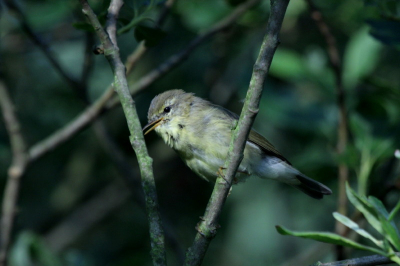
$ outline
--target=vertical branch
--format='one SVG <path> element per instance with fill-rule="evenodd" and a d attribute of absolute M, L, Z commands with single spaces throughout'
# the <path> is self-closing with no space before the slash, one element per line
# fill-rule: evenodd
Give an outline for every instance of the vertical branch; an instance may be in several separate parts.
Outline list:
<path fill-rule="evenodd" d="M 148 154 L 134 102 L 130 94 L 126 78 L 125 67 L 120 58 L 116 35 L 116 21 L 118 14 L 123 2 L 119 0 L 112 0 L 110 4 L 107 25 L 107 33 L 102 27 L 96 16 L 86 0 L 80 0 L 83 12 L 88 18 L 95 30 L 104 48 L 104 54 L 109 62 L 114 74 L 114 88 L 118 93 L 123 109 L 131 136 L 130 137 L 131 144 L 137 156 L 142 178 L 142 184 L 145 195 L 146 205 L 149 221 L 152 251 L 153 265 L 166 265 L 166 259 L 164 233 L 162 228 L 160 215 L 158 209 L 158 202 L 152 168 L 152 160 Z"/>
<path fill-rule="evenodd" d="M 7 265 L 8 254 L 16 211 L 16 206 L 18 198 L 20 183 L 21 178 L 25 171 L 28 161 L 26 145 L 22 135 L 20 125 L 15 113 L 13 104 L 4 83 L 0 80 L 0 104 L 5 124 L 10 140 L 12 152 L 12 163 L 8 171 L 8 176 L 4 193 L 2 207 L 1 230 L 0 263 L 1 266 Z"/>
<path fill-rule="evenodd" d="M 273 56 L 279 43 L 278 35 L 281 27 L 289 0 L 271 0 L 271 11 L 267 26 L 266 33 L 256 62 L 253 68 L 253 71 L 245 102 L 239 120 L 235 129 L 234 129 L 227 159 L 224 166 L 226 169 L 225 177 L 219 176 L 215 184 L 214 189 L 206 209 L 204 217 L 197 227 L 198 232 L 192 245 L 187 254 L 185 265 L 200 265 L 204 257 L 208 247 L 217 230 L 219 217 L 232 183 L 233 178 L 243 157 L 243 153 L 246 141 L 255 117 L 258 113 L 259 103 L 261 96 L 265 79 L 272 61 Z"/>
<path fill-rule="evenodd" d="M 347 111 L 345 101 L 345 94 L 342 81 L 342 72 L 341 61 L 335 38 L 331 32 L 328 26 L 325 22 L 320 11 L 315 6 L 311 0 L 306 0 L 309 6 L 312 18 L 315 22 L 319 30 L 325 39 L 327 46 L 327 48 L 330 64 L 334 72 L 335 78 L 337 101 L 339 112 L 339 119 L 337 131 L 337 142 L 336 149 L 338 154 L 340 155 L 344 153 L 346 149 L 348 138 L 348 130 Z M 347 201 L 345 185 L 348 179 L 349 170 L 345 163 L 339 163 L 338 168 L 338 202 L 337 211 L 345 216 L 347 212 Z M 346 227 L 340 222 L 336 222 L 336 232 L 342 236 L 346 231 Z M 338 255 L 337 253 L 338 260 L 343 259 L 344 255 L 343 252 L 343 248 L 338 246 Z"/>

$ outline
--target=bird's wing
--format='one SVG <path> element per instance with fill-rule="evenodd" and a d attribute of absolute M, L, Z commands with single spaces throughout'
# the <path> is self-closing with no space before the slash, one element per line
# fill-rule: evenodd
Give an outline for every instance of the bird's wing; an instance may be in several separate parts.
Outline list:
<path fill-rule="evenodd" d="M 262 151 L 268 155 L 274 156 L 277 157 L 291 165 L 291 164 L 275 147 L 264 137 L 252 129 L 249 134 L 249 136 L 248 141 L 258 146 Z"/>
<path fill-rule="evenodd" d="M 290 165 L 292 164 L 263 136 L 252 129 L 249 134 L 249 136 L 248 141 L 256 145 L 267 155 L 274 156 L 284 161 Z M 219 106 L 215 105 L 212 105 L 216 108 L 217 108 L 225 113 L 226 117 L 231 120 L 238 120 L 239 116 L 231 111 Z"/>

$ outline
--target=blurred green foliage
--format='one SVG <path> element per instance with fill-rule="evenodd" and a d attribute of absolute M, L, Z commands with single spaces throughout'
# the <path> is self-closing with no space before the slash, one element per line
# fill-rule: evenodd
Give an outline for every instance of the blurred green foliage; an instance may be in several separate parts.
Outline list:
<path fill-rule="evenodd" d="M 394 209 L 389 214 L 382 202 L 378 199 L 372 196 L 367 198 L 359 195 L 346 184 L 346 190 L 347 196 L 351 203 L 355 206 L 358 211 L 364 215 L 370 226 L 380 233 L 382 238 L 378 239 L 362 228 L 356 223 L 349 218 L 337 212 L 333 213 L 334 218 L 363 237 L 369 240 L 378 247 L 377 248 L 369 245 L 362 245 L 350 239 L 337 234 L 322 232 L 294 232 L 278 226 L 277 229 L 280 234 L 296 236 L 304 238 L 312 239 L 323 242 L 369 251 L 387 257 L 398 265 L 400 265 L 400 258 L 394 253 L 400 250 L 400 235 L 399 230 L 393 220 L 400 208 L 400 200 Z"/>
<path fill-rule="evenodd" d="M 279 47 L 274 58 L 254 127 L 271 141 L 299 170 L 331 187 L 334 194 L 321 201 L 313 200 L 292 188 L 272 181 L 252 179 L 234 188 L 223 211 L 220 228 L 205 258 L 204 265 L 281 265 L 312 248 L 315 242 L 294 238 L 285 238 L 276 233 L 274 225 L 279 224 L 298 230 L 305 229 L 334 231 L 334 222 L 330 214 L 336 210 L 337 192 L 337 166 L 340 161 L 350 168 L 350 183 L 362 195 L 371 195 L 379 199 L 389 211 L 398 205 L 400 166 L 392 152 L 400 147 L 400 64 L 398 25 L 398 1 L 383 0 L 315 0 L 315 5 L 319 8 L 336 39 L 342 60 L 344 86 L 348 110 L 350 137 L 346 152 L 340 156 L 336 154 L 338 111 L 334 77 L 327 54 L 325 41 L 311 17 L 304 1 L 291 1 L 282 29 Z M 151 265 L 147 220 L 136 184 L 127 185 L 104 145 L 106 140 L 91 126 L 32 164 L 22 180 L 12 251 L 12 265 L 57 265 L 80 266 L 103 265 Z M 187 60 L 135 97 L 142 125 L 146 124 L 148 104 L 156 94 L 169 89 L 179 88 L 189 91 L 238 113 L 247 89 L 252 69 L 264 32 L 269 11 L 269 3 L 263 0 L 257 7 L 250 10 L 231 28 L 209 39 L 191 53 Z M 59 74 L 24 32 L 12 11 L 2 5 L 0 20 L 0 59 L 1 77 L 9 88 L 27 143 L 33 145 L 69 122 L 86 108 L 86 104 Z M 154 25 L 165 1 L 126 1 L 119 22 L 119 30 L 134 21 L 118 39 L 123 61 L 136 48 L 138 39 L 152 42 L 148 51 L 128 78 L 132 84 L 173 54 L 183 50 L 191 40 L 228 15 L 239 1 L 209 0 L 177 0 L 161 29 Z M 160 208 L 166 231 L 175 238 L 176 242 L 167 241 L 168 262 L 172 265 L 179 264 L 180 258 L 195 236 L 194 227 L 203 213 L 213 186 L 196 177 L 154 133 L 146 137 L 150 154 L 153 158 Z M 82 74 L 86 43 L 95 38 L 87 26 L 78 1 L 48 0 L 19 1 L 29 24 L 48 46 L 67 73 L 79 80 Z M 130 145 L 126 123 L 120 108 L 101 115 L 109 137 L 126 157 L 137 180 L 140 176 L 134 154 Z M 96 55 L 93 59 L 87 89 L 89 101 L 96 100 L 112 81 L 112 73 L 104 57 Z M 11 155 L 9 140 L 4 125 L 0 122 L 0 185 L 4 188 Z M 106 16 L 108 1 L 89 1 L 104 23 Z M 317 257 L 309 257 L 299 265 L 307 265 L 319 260 L 334 260 L 334 253 L 320 251 Z M 87 206 L 91 207 L 77 218 L 73 215 Z M 118 190 L 106 189 L 117 184 Z M 132 193 L 129 198 L 121 197 L 125 193 Z M 350 255 L 368 254 L 355 251 Z"/>

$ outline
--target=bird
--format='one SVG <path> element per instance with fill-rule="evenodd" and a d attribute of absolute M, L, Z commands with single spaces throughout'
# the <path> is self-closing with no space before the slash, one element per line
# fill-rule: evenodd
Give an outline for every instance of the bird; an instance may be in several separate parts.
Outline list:
<path fill-rule="evenodd" d="M 226 160 L 234 126 L 238 120 L 238 115 L 224 108 L 199 97 L 193 93 L 178 89 L 173 89 L 164 92 L 156 96 L 151 102 L 148 112 L 148 123 L 143 129 L 145 135 L 154 130 L 164 141 L 170 147 L 175 150 L 188 167 L 200 177 L 211 182 L 215 182 Z M 331 189 L 319 182 L 310 178 L 299 171 L 264 137 L 252 128 L 245 146 L 243 158 L 234 177 L 234 184 L 241 183 L 251 176 L 257 176 L 263 179 L 270 179 L 280 181 L 300 190 L 309 196 L 316 199 L 322 199 L 324 195 L 332 194 Z"/>

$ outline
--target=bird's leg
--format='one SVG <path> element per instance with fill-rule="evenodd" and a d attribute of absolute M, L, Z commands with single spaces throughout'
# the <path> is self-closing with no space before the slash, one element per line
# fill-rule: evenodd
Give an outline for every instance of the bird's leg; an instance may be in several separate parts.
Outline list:
<path fill-rule="evenodd" d="M 225 174 L 223 172 L 224 169 L 227 169 L 224 167 L 219 167 L 217 173 L 218 176 L 222 177 L 225 181 L 225 182 L 229 184 L 228 180 L 225 178 Z M 238 178 L 234 177 L 233 180 L 233 184 L 237 184 L 239 182 Z M 246 174 L 246 175 L 250 175 L 250 173 L 243 171 L 239 171 L 238 169 L 237 173 Z"/>

